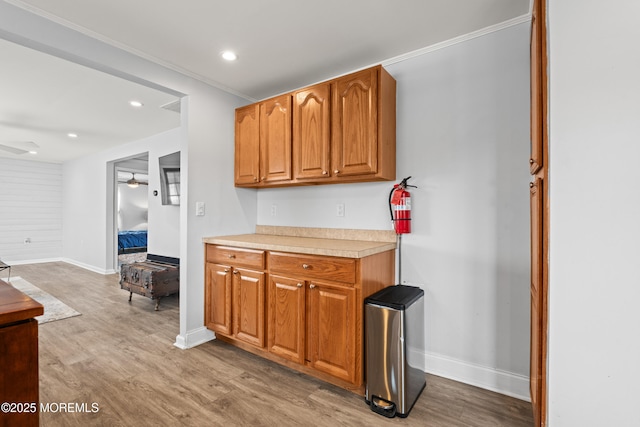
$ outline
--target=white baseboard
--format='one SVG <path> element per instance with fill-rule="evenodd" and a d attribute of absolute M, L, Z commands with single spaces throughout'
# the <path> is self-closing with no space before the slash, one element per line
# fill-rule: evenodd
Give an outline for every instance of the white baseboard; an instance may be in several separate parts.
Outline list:
<path fill-rule="evenodd" d="M 46 259 L 36 259 L 28 260 L 4 261 L 11 265 L 18 265 L 35 264 L 42 263 L 59 262 L 63 260 L 60 258 L 48 258 Z"/>
<path fill-rule="evenodd" d="M 106 275 L 113 274 L 117 272 L 112 269 L 104 269 L 100 268 L 84 263 L 67 258 L 63 258 L 58 261 L 65 262 L 85 269 L 99 274 Z"/>
<path fill-rule="evenodd" d="M 215 339 L 215 334 L 210 330 L 203 326 L 202 327 L 189 331 L 184 335 L 177 335 L 175 344 L 173 345 L 181 349 L 188 349 L 199 345 L 212 340 Z"/>
<path fill-rule="evenodd" d="M 529 377 L 479 365 L 431 353 L 425 354 L 426 362 L 426 372 L 439 376 L 500 393 L 506 395 L 526 401 L 530 401 L 529 388 Z"/>
<path fill-rule="evenodd" d="M 117 272 L 113 269 L 106 269 L 100 268 L 84 263 L 67 258 L 49 258 L 45 259 L 32 259 L 28 260 L 6 261 L 11 265 L 18 265 L 35 264 L 44 263 L 59 262 L 63 262 L 74 265 L 93 272 L 104 275 L 113 274 Z"/>

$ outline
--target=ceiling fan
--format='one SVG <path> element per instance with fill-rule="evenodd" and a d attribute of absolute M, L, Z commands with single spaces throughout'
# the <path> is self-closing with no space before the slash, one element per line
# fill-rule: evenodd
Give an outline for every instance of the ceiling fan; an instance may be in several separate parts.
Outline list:
<path fill-rule="evenodd" d="M 0 150 L 19 155 L 29 153 L 33 154 L 37 154 L 38 145 L 32 141 L 7 141 L 5 142 L 0 142 Z"/>
<path fill-rule="evenodd" d="M 135 173 L 132 173 L 132 178 L 126 181 L 126 184 L 131 188 L 136 188 L 140 185 L 148 185 L 148 182 L 140 181 L 135 179 Z"/>

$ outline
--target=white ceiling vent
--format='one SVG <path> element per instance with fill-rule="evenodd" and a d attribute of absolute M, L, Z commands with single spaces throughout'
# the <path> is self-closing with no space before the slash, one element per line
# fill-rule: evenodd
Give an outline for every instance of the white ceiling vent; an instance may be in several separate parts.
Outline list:
<path fill-rule="evenodd" d="M 179 113 L 181 112 L 181 104 L 180 106 L 181 100 L 179 99 L 176 100 L 168 103 L 161 106 L 160 108 L 166 109 L 174 112 Z"/>

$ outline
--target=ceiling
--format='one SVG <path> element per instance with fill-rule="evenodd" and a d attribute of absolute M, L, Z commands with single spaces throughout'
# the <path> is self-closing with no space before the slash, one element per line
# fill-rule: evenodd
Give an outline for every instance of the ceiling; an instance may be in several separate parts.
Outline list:
<path fill-rule="evenodd" d="M 321 1 L 281 0 L 246 0 L 224 1 L 198 0 L 113 0 L 101 2 L 70 2 L 66 0 L 6 0 L 11 3 L 116 46 L 251 100 L 258 100 L 412 53 L 448 40 L 526 16 L 530 9 L 530 0 L 325 0 Z M 2 41 L 0 45 L 3 65 L 0 76 L 0 144 L 11 139 L 36 142 L 50 161 L 60 162 L 83 155 L 108 140 L 117 143 L 132 141 L 158 132 L 163 122 L 176 127 L 179 114 L 158 108 L 163 104 L 174 101 L 176 97 Z M 219 54 L 226 49 L 234 50 L 239 58 L 233 62 L 224 61 Z M 132 98 L 140 98 L 146 106 L 134 111 L 126 104 Z M 72 130 L 82 136 L 71 142 L 62 136 Z M 0 156 L 17 156 L 0 151 Z M 34 134 L 20 133 L 28 129 Z"/>

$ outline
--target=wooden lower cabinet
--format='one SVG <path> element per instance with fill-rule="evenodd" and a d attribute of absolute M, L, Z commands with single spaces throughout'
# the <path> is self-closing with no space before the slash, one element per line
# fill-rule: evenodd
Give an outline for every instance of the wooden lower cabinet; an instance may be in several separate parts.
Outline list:
<path fill-rule="evenodd" d="M 268 350 L 273 354 L 298 363 L 304 363 L 305 357 L 305 347 L 306 301 L 305 294 L 306 286 L 304 281 L 273 275 L 269 275 L 269 293 L 268 339 Z"/>
<path fill-rule="evenodd" d="M 232 298 L 231 267 L 208 263 L 207 262 L 205 272 L 205 323 L 206 327 L 216 332 L 229 335 L 232 333 L 232 313 Z"/>
<path fill-rule="evenodd" d="M 313 368 L 349 382 L 355 382 L 356 367 L 356 290 L 352 288 L 328 283 L 319 283 L 314 281 L 309 284 L 308 300 L 307 334 L 307 361 Z"/>
<path fill-rule="evenodd" d="M 249 270 L 229 265 L 207 262 L 205 290 L 205 324 L 225 341 L 264 357 L 360 394 L 364 394 L 363 302 L 366 297 L 393 283 L 395 279 L 395 253 L 391 250 L 359 259 L 266 251 L 263 271 Z M 207 253 L 220 252 L 215 245 L 207 244 Z M 221 259 L 208 255 L 206 260 Z M 226 249 L 225 257 L 234 256 Z"/>
<path fill-rule="evenodd" d="M 318 370 L 349 382 L 354 382 L 355 378 L 356 315 L 355 298 L 355 289 L 335 284 L 322 283 L 271 275 L 269 281 L 269 315 L 268 324 L 269 330 L 268 351 L 289 360 L 310 366 Z"/>
<path fill-rule="evenodd" d="M 205 323 L 208 328 L 218 333 L 234 337 L 234 338 L 262 348 L 265 344 L 264 321 L 265 293 L 265 273 L 209 263 L 207 263 L 206 270 L 207 274 L 205 289 Z"/>
<path fill-rule="evenodd" d="M 265 292 L 264 251 L 239 249 L 220 246 L 207 245 L 206 249 L 205 280 L 205 323 L 206 327 L 218 333 L 261 348 L 265 346 Z"/>

